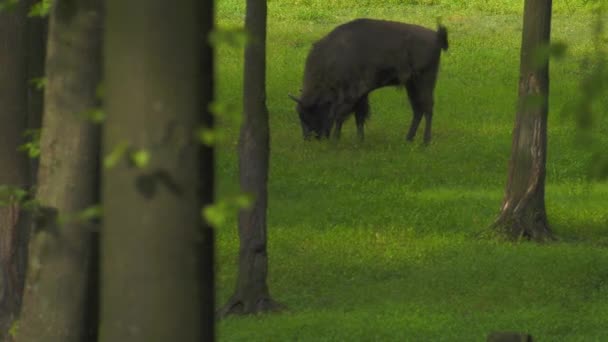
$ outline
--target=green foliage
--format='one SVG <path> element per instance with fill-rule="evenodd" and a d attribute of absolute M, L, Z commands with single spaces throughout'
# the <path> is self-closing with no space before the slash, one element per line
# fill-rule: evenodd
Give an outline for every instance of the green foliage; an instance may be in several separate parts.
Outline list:
<path fill-rule="evenodd" d="M 96 124 L 100 124 L 104 122 L 106 118 L 106 116 L 105 111 L 101 108 L 93 108 L 91 109 L 79 114 L 80 117 L 86 120 Z"/>
<path fill-rule="evenodd" d="M 26 200 L 29 194 L 28 191 L 19 187 L 4 185 L 0 185 L 0 206 L 5 206 L 10 205 L 16 203 L 21 203 Z"/>
<path fill-rule="evenodd" d="M 235 48 L 242 48 L 246 45 L 247 41 L 247 36 L 246 32 L 243 27 L 228 27 L 226 28 L 219 28 L 214 30 L 211 34 L 209 38 L 210 42 L 215 46 L 222 44 Z"/>
<path fill-rule="evenodd" d="M 32 211 L 36 211 L 39 205 L 37 200 L 33 199 L 33 197 L 28 190 L 19 187 L 6 185 L 0 185 L 0 207 L 5 206 L 15 205 L 19 205 L 23 209 Z"/>
<path fill-rule="evenodd" d="M 579 68 L 580 61 L 594 50 L 587 2 L 576 0 L 554 2 L 553 39 L 567 45 L 567 53 L 550 65 L 551 81 L 546 197 L 549 220 L 560 241 L 549 245 L 503 243 L 484 233 L 498 214 L 507 175 L 517 94 L 523 1 L 458 1 L 438 0 L 434 6 L 419 6 L 391 0 L 349 1 L 315 0 L 321 22 L 298 18 L 307 9 L 291 0 L 269 1 L 268 61 L 268 100 L 271 134 L 268 225 L 269 285 L 274 298 L 286 304 L 290 310 L 283 314 L 232 318 L 219 321 L 219 341 L 482 341 L 490 330 L 526 330 L 542 341 L 601 341 L 606 338 L 605 319 L 608 315 L 608 274 L 604 265 L 608 263 L 608 184 L 585 180 L 593 151 L 572 145 L 578 131 L 574 120 L 558 120 L 555 115 L 579 92 L 580 78 L 588 72 Z M 412 145 L 405 142 L 405 134 L 412 115 L 403 89 L 383 89 L 371 95 L 372 116 L 366 127 L 366 141 L 358 143 L 353 118 L 346 122 L 340 142 L 303 142 L 293 101 L 287 98 L 287 92 L 296 93 L 301 86 L 304 61 L 312 43 L 337 25 L 360 15 L 434 26 L 439 15 L 450 34 L 450 51 L 443 55 L 436 93 L 433 141 L 426 149 L 420 145 L 420 135 Z M 235 211 L 228 211 L 217 223 L 217 303 L 222 304 L 233 294 L 239 245 Z M 239 193 L 237 147 L 240 125 L 219 116 L 218 123 L 225 135 L 217 144 L 218 197 L 223 198 Z M 221 44 L 218 51 L 218 103 L 240 103 L 242 96 L 242 51 Z M 219 26 L 241 26 L 244 1 L 219 0 Z M 608 116 L 596 115 L 590 126 L 596 130 L 598 142 L 606 146 Z"/>
<path fill-rule="evenodd" d="M 235 125 L 239 125 L 242 119 L 240 111 L 233 102 L 222 102 L 216 101 L 211 103 L 209 109 L 215 117 L 225 122 L 229 122 Z M 226 133 L 222 126 L 217 126 L 212 129 L 205 127 L 201 127 L 195 131 L 195 135 L 198 141 L 205 145 L 210 146 L 214 145 L 226 139 Z"/>
<path fill-rule="evenodd" d="M 202 216 L 212 227 L 219 227 L 224 225 L 237 210 L 250 208 L 253 202 L 253 198 L 249 195 L 245 194 L 242 194 L 231 197 L 225 197 L 215 202 L 214 204 L 204 207 L 202 211 Z"/>
<path fill-rule="evenodd" d="M 538 48 L 534 53 L 534 62 L 536 67 L 540 67 L 546 64 L 548 60 L 552 57 L 555 59 L 559 59 L 564 58 L 567 50 L 567 45 L 562 42 L 552 42 L 551 44 Z"/>
<path fill-rule="evenodd" d="M 103 164 L 104 168 L 112 168 L 116 166 L 124 158 L 128 155 L 127 153 L 129 149 L 129 143 L 124 141 L 116 145 L 109 154 L 104 157 Z"/>
<path fill-rule="evenodd" d="M 19 330 L 19 320 L 15 319 L 17 320 L 13 320 L 9 329 L 8 334 L 10 337 L 14 338 L 16 337 Z"/>
<path fill-rule="evenodd" d="M 15 10 L 19 2 L 19 0 L 0 0 L 0 12 L 5 11 L 11 11 Z"/>
<path fill-rule="evenodd" d="M 35 4 L 31 7 L 29 12 L 28 15 L 30 17 L 45 17 L 49 15 L 52 5 L 52 0 L 41 0 Z"/>
<path fill-rule="evenodd" d="M 63 225 L 73 223 L 84 223 L 89 222 L 103 218 L 103 209 L 102 205 L 98 204 L 86 208 L 78 212 L 72 213 L 61 213 L 57 219 L 59 225 Z"/>
<path fill-rule="evenodd" d="M 115 146 L 109 154 L 105 156 L 103 163 L 105 168 L 113 168 L 122 160 L 126 161 L 128 165 L 136 167 L 141 169 L 146 168 L 149 164 L 152 156 L 150 151 L 146 149 L 134 149 L 128 142 L 124 141 Z"/>
<path fill-rule="evenodd" d="M 96 87 L 96 95 L 97 99 L 102 100 L 104 100 L 103 99 L 105 95 L 105 87 L 103 82 Z"/>
<path fill-rule="evenodd" d="M 220 137 L 221 135 L 219 130 L 217 129 L 211 129 L 203 127 L 202 127 L 197 130 L 196 135 L 196 136 L 200 143 L 201 143 L 208 146 L 213 146 Z"/>
<path fill-rule="evenodd" d="M 133 151 L 130 155 L 130 159 L 132 164 L 136 167 L 141 169 L 144 168 L 149 165 L 150 160 L 151 156 L 149 151 L 145 149 L 138 149 L 140 150 Z"/>
<path fill-rule="evenodd" d="M 19 147 L 19 150 L 27 152 L 30 158 L 38 158 L 41 152 L 40 145 L 41 129 L 32 129 L 24 131 L 24 136 L 30 140 Z"/>
<path fill-rule="evenodd" d="M 48 81 L 49 80 L 45 77 L 40 77 L 38 78 L 34 78 L 30 80 L 30 84 L 34 85 L 37 90 L 43 90 L 46 85 Z"/>

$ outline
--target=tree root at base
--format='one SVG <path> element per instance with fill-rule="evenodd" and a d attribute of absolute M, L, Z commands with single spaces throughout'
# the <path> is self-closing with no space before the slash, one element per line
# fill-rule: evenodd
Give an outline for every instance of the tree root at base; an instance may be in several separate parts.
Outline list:
<path fill-rule="evenodd" d="M 257 296 L 253 298 L 241 298 L 242 296 L 233 296 L 224 307 L 218 311 L 218 316 L 221 318 L 231 315 L 237 315 L 258 314 L 270 312 L 278 312 L 285 309 L 284 305 L 274 300 L 267 295 L 262 296 Z"/>

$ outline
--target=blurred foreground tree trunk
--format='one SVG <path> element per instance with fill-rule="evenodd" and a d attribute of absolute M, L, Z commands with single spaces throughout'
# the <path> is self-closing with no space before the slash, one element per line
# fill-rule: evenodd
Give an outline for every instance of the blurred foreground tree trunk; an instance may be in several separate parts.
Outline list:
<path fill-rule="evenodd" d="M 21 226 L 23 213 L 16 189 L 27 190 L 30 184 L 27 154 L 17 150 L 24 142 L 23 136 L 27 123 L 27 2 L 21 0 L 14 10 L 0 12 L 0 266 L 1 270 L 0 281 L 2 292 L 0 292 L 0 340 L 12 318 L 17 312 L 20 305 L 23 282 L 24 258 L 26 252 L 25 231 Z"/>
<path fill-rule="evenodd" d="M 549 84 L 549 48 L 550 39 L 552 0 L 526 0 L 525 5 L 520 67 L 519 94 L 518 106 L 513 133 L 512 152 L 505 194 L 500 214 L 493 227 L 510 238 L 514 239 L 523 238 L 536 241 L 544 241 L 552 238 L 552 233 L 547 220 L 545 208 L 545 172 L 547 141 L 547 127 Z"/>
<path fill-rule="evenodd" d="M 197 0 L 173 2 L 162 0 L 108 0 L 105 45 L 105 107 L 107 114 L 103 135 L 104 163 L 102 193 L 104 207 L 103 228 L 101 236 L 101 302 L 100 341 L 109 342 L 162 341 L 201 342 L 201 240 L 200 169 L 199 160 L 201 152 L 195 133 L 201 120 L 201 57 L 203 37 L 202 3 Z"/>
<path fill-rule="evenodd" d="M 238 276 L 235 293 L 220 312 L 222 316 L 230 314 L 248 314 L 274 310 L 281 307 L 270 296 L 267 284 L 268 263 L 267 248 L 267 188 L 269 161 L 269 122 L 266 104 L 266 64 L 265 60 L 267 5 L 266 0 L 247 0 L 245 28 L 248 36 L 245 52 L 244 79 L 244 119 L 240 134 L 239 145 L 239 169 L 241 190 L 254 197 L 251 208 L 242 209 L 239 214 L 239 235 L 240 245 L 238 269 Z"/>
<path fill-rule="evenodd" d="M 30 83 L 28 87 L 28 118 L 27 129 L 32 132 L 37 131 L 41 128 L 44 103 L 44 93 L 38 84 L 42 83 L 45 76 L 45 66 L 47 41 L 48 27 L 48 17 L 30 17 L 28 21 L 28 79 Z M 32 180 L 32 185 L 35 185 L 39 162 L 39 158 L 30 158 L 30 176 Z M 38 0 L 27 0 L 32 6 Z"/>
<path fill-rule="evenodd" d="M 40 146 L 41 152 L 36 199 L 40 207 L 30 240 L 28 267 L 23 303 L 16 340 L 20 342 L 31 341 L 65 342 L 93 340 L 95 334 L 84 330 L 84 323 L 86 319 L 87 277 L 90 260 L 92 224 L 76 215 L 97 202 L 97 179 L 99 140 L 99 128 L 84 117 L 84 113 L 98 106 L 96 89 L 100 81 L 101 49 L 101 0 L 73 1 L 61 0 L 56 2 L 50 16 L 48 51 L 46 62 L 47 84 L 45 88 L 45 109 Z"/>
<path fill-rule="evenodd" d="M 210 224 L 205 220 L 202 225 L 201 267 L 202 303 L 201 301 L 202 324 L 201 329 L 203 341 L 215 341 L 215 298 L 214 263 L 214 231 Z M 214 70 L 214 51 L 209 38 L 214 28 L 214 0 L 204 0 L 202 11 L 202 35 L 201 74 L 202 78 L 201 105 L 201 123 L 203 128 L 212 130 L 214 126 L 214 117 L 210 110 L 210 106 L 214 100 L 214 83 L 215 79 Z M 215 197 L 215 155 L 213 146 L 202 144 L 200 152 L 200 175 L 201 185 L 200 200 L 203 208 L 214 203 Z"/>

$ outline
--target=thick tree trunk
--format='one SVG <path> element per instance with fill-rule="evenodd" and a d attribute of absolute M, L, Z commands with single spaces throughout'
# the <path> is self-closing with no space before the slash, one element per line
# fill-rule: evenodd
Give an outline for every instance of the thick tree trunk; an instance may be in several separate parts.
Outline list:
<path fill-rule="evenodd" d="M 210 224 L 203 222 L 202 229 L 201 264 L 202 324 L 201 329 L 204 341 L 213 341 L 215 337 L 215 298 L 214 263 L 214 231 Z M 202 79 L 201 106 L 202 115 L 201 120 L 202 126 L 207 129 L 214 129 L 214 117 L 210 110 L 210 105 L 214 99 L 214 51 L 209 39 L 214 27 L 214 0 L 207 0 L 203 2 L 202 16 L 202 24 L 203 28 L 202 35 L 201 72 Z M 203 207 L 210 205 L 215 201 L 215 162 L 214 147 L 202 144 L 200 152 L 200 175 L 201 187 L 200 200 Z"/>
<path fill-rule="evenodd" d="M 103 230 L 101 236 L 102 275 L 100 341 L 176 341 L 185 342 L 201 340 L 201 239 L 199 143 L 193 138 L 201 119 L 201 98 L 202 2 L 195 0 L 169 2 L 165 0 L 108 0 L 105 45 L 105 106 L 107 114 L 103 143 L 105 157 L 125 147 L 126 151 L 116 164 L 104 169 L 102 191 L 104 206 Z M 131 159 L 139 150 L 139 166 Z"/>
<path fill-rule="evenodd" d="M 544 198 L 545 191 L 545 170 L 547 143 L 547 128 L 549 81 L 549 56 L 539 52 L 548 47 L 550 40 L 552 0 L 525 0 L 523 36 L 522 41 L 518 107 L 513 134 L 512 153 L 509 169 L 509 174 L 500 215 L 493 227 L 513 239 L 524 238 L 536 241 L 543 241 L 553 238 L 547 221 Z"/>
<path fill-rule="evenodd" d="M 28 159 L 26 154 L 18 151 L 18 147 L 24 143 L 23 134 L 26 128 L 27 115 L 27 2 L 21 1 L 14 12 L 0 12 L 0 186 L 6 186 L 15 189 L 27 189 L 29 182 Z M 0 276 L 1 291 L 0 296 L 0 341 L 7 325 L 17 312 L 20 305 L 23 282 L 24 261 L 26 242 L 21 220 L 23 213 L 16 198 L 6 191 L 1 191 L 0 196 L 0 267 L 1 271 Z"/>
<path fill-rule="evenodd" d="M 76 2 L 62 0 L 57 2 L 51 14 L 48 48 L 46 63 L 47 83 L 45 90 L 45 110 L 41 140 L 41 154 L 36 198 L 41 206 L 42 220 L 35 224 L 30 241 L 28 268 L 23 306 L 16 341 L 47 341 L 67 342 L 84 340 L 89 335 L 83 328 L 85 313 L 87 278 L 90 256 L 91 223 L 70 220 L 69 217 L 96 203 L 96 177 L 98 165 L 99 134 L 98 127 L 78 115 L 97 106 L 96 89 L 100 81 L 101 45 L 101 0 Z"/>
<path fill-rule="evenodd" d="M 249 37 L 245 52 L 244 87 L 244 121 L 241 129 L 239 143 L 239 169 L 241 190 L 253 196 L 253 204 L 251 208 L 241 210 L 239 214 L 239 230 L 240 246 L 237 284 L 235 293 L 220 313 L 224 316 L 230 314 L 249 314 L 278 309 L 280 305 L 270 298 L 267 282 L 268 265 L 267 248 L 267 187 L 269 160 L 269 128 L 268 111 L 266 107 L 265 73 L 266 69 L 265 56 L 267 1 L 248 0 L 245 27 Z"/>

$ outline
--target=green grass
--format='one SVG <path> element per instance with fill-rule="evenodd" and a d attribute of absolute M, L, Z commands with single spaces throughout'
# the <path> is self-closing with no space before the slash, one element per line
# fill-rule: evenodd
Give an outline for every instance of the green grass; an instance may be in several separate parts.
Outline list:
<path fill-rule="evenodd" d="M 271 115 L 271 164 L 269 188 L 269 283 L 273 297 L 289 306 L 287 312 L 251 317 L 232 317 L 219 322 L 220 341 L 482 341 L 491 330 L 529 331 L 539 341 L 608 341 L 608 197 L 608 184 L 585 181 L 591 153 L 575 144 L 576 129 L 571 115 L 562 113 L 566 104 L 577 96 L 583 58 L 592 50 L 590 10 L 583 0 L 558 1 L 554 3 L 553 39 L 568 44 L 567 57 L 552 63 L 546 201 L 550 224 L 560 240 L 546 245 L 500 242 L 486 234 L 499 209 L 506 180 L 517 89 L 522 1 L 374 0 L 270 0 L 269 5 L 268 59 L 268 104 Z M 438 16 L 449 29 L 450 51 L 444 54 L 437 89 L 432 144 L 425 149 L 418 140 L 410 145 L 403 139 L 412 116 L 403 89 L 382 89 L 371 96 L 372 117 L 366 128 L 366 142 L 357 143 L 353 119 L 345 124 L 341 142 L 303 142 L 294 105 L 286 94 L 299 92 L 304 60 L 311 43 L 340 23 L 361 16 L 399 20 L 434 27 Z M 219 100 L 239 112 L 242 94 L 242 49 L 223 44 L 218 51 Z M 224 304 L 235 285 L 238 239 L 234 217 L 218 230 L 218 304 Z M 220 197 L 238 194 L 236 156 L 239 123 L 232 115 L 220 118 L 225 136 L 219 149 L 218 170 Z M 232 28 L 242 26 L 244 0 L 219 0 L 219 27 Z M 594 130 L 600 143 L 608 147 L 608 114 L 597 120 Z M 608 108 L 606 98 L 600 107 Z"/>

